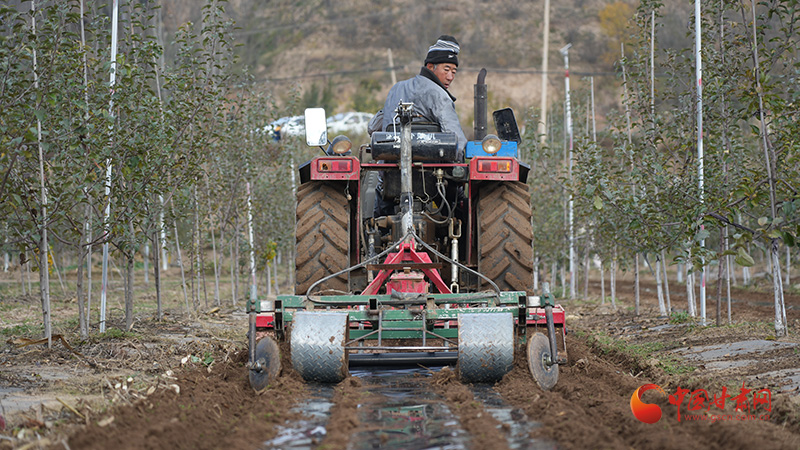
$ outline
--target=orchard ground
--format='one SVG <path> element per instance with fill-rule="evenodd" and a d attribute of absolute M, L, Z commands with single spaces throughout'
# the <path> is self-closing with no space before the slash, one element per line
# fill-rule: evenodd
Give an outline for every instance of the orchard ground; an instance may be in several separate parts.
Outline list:
<path fill-rule="evenodd" d="M 156 321 L 154 287 L 145 285 L 137 272 L 136 317 L 132 331 L 123 331 L 121 277 L 112 277 L 106 334 L 97 333 L 98 284 L 94 286 L 92 332 L 86 341 L 79 338 L 74 290 L 63 294 L 56 280 L 52 283 L 54 333 L 61 336 L 50 349 L 41 344 L 25 345 L 41 337 L 41 307 L 37 295 L 20 295 L 19 273 L 0 274 L 0 410 L 6 425 L 0 436 L 0 448 L 258 448 L 278 434 L 281 426 L 302 419 L 292 408 L 312 393 L 289 366 L 287 345 L 282 346 L 284 365 L 279 381 L 257 394 L 248 386 L 245 351 L 247 320 L 241 300 L 233 307 L 227 281 L 221 284 L 223 300 L 218 308 L 213 300 L 213 278 L 207 278 L 208 306 L 200 289 L 200 306 L 186 313 L 178 268 L 171 268 L 165 277 L 165 320 Z M 521 358 L 508 376 L 491 388 L 528 420 L 542 424 L 530 430 L 531 438 L 563 448 L 800 448 L 800 294 L 786 292 L 789 337 L 774 337 L 772 299 L 767 285 L 733 289 L 733 323 L 714 327 L 715 284 L 709 283 L 708 327 L 686 314 L 685 286 L 670 280 L 672 315 L 658 318 L 655 284 L 642 280 L 640 316 L 633 315 L 633 287 L 631 274 L 620 274 L 616 310 L 608 300 L 601 302 L 599 280 L 591 279 L 588 298 L 561 302 L 568 311 L 568 364 L 562 367 L 558 386 L 546 393 L 534 384 Z M 459 383 L 448 369 L 424 380 L 469 433 L 469 448 L 508 448 L 509 426 L 492 417 L 473 386 Z M 310 447 L 331 448 L 358 447 L 350 438 L 368 426 L 359 418 L 359 405 L 376 401 L 373 385 L 350 377 L 335 388 L 325 436 L 311 441 Z M 662 387 L 664 394 L 650 390 L 642 400 L 660 406 L 663 417 L 653 425 L 640 422 L 631 414 L 630 399 L 637 387 L 651 383 Z M 690 410 L 690 397 L 702 389 L 710 401 L 726 394 L 723 409 L 707 400 L 698 411 Z M 748 410 L 737 411 L 735 397 L 747 388 Z M 769 403 L 753 403 L 753 393 L 770 391 Z M 671 404 L 668 398 L 682 390 L 689 391 L 680 405 Z"/>

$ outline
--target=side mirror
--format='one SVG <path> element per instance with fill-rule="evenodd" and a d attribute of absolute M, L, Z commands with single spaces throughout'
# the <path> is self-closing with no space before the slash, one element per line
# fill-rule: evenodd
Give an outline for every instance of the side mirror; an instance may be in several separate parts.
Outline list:
<path fill-rule="evenodd" d="M 327 126 L 325 112 L 324 108 L 307 108 L 304 115 L 305 121 L 305 128 L 306 142 L 308 146 L 322 146 L 326 145 L 328 141 L 327 136 Z"/>
<path fill-rule="evenodd" d="M 502 141 L 513 141 L 519 144 L 521 140 L 519 131 L 513 110 L 510 108 L 505 108 L 493 112 L 493 117 L 498 136 Z"/>

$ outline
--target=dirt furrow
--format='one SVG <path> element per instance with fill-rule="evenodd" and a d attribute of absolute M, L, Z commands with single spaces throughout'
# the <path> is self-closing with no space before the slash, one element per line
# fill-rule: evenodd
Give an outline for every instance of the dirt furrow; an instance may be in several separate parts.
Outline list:
<path fill-rule="evenodd" d="M 683 449 L 687 448 L 730 449 L 768 448 L 772 449 L 799 448 L 798 436 L 775 423 L 759 421 L 676 421 L 677 407 L 668 403 L 667 397 L 654 394 L 647 402 L 657 404 L 663 412 L 663 418 L 654 425 L 639 422 L 631 413 L 630 398 L 637 388 L 654 380 L 634 376 L 636 369 L 604 359 L 600 351 L 590 347 L 585 340 L 571 335 L 568 339 L 570 363 L 560 367 L 560 381 L 551 392 L 543 391 L 534 383 L 523 360 L 516 361 L 514 369 L 496 387 L 506 401 L 522 408 L 531 419 L 541 422 L 543 426 L 535 431 L 535 436 L 556 440 L 560 447 L 568 449 Z M 676 386 L 670 386 L 661 379 L 662 387 L 669 392 L 674 392 Z M 681 407 L 686 412 L 686 404 Z"/>
<path fill-rule="evenodd" d="M 276 382 L 261 393 L 255 393 L 249 385 L 245 365 L 247 353 L 243 350 L 233 359 L 208 369 L 203 367 L 179 373 L 174 383 L 179 389 L 159 390 L 150 396 L 131 405 L 124 404 L 102 413 L 85 427 L 62 439 L 73 449 L 189 449 L 256 448 L 276 434 L 276 425 L 297 419 L 297 414 L 290 411 L 290 407 L 306 395 L 306 387 L 284 358 L 284 369 Z"/>
<path fill-rule="evenodd" d="M 448 366 L 433 375 L 431 382 L 434 392 L 447 400 L 448 405 L 458 418 L 464 428 L 470 432 L 472 448 L 505 450 L 510 448 L 507 442 L 506 435 L 510 429 L 510 424 L 502 424 L 487 411 L 482 403 L 475 398 L 471 389 L 458 381 L 455 373 Z"/>

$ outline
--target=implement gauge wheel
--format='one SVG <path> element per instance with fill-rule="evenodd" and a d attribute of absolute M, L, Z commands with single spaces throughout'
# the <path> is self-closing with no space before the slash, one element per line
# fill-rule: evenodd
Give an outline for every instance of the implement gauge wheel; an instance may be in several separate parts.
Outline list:
<path fill-rule="evenodd" d="M 464 382 L 493 382 L 498 381 L 512 369 L 514 352 L 513 318 L 511 313 L 476 313 L 472 314 L 458 314 L 458 357 L 457 372 L 460 380 Z"/>
<path fill-rule="evenodd" d="M 300 186 L 297 192 L 296 227 L 296 283 L 295 294 L 300 295 L 306 294 L 311 285 L 322 278 L 345 269 L 349 261 L 349 221 L 350 213 L 349 204 L 342 188 L 337 188 L 325 182 L 311 181 Z M 346 273 L 318 285 L 315 289 L 316 292 L 332 289 L 344 292 L 348 292 L 348 279 Z"/>
<path fill-rule="evenodd" d="M 550 345 L 549 340 L 544 334 L 536 332 L 529 336 L 527 347 L 527 356 L 529 369 L 534 379 L 543 390 L 550 390 L 555 386 L 558 380 L 559 372 L 558 364 L 548 365 L 547 361 L 551 359 Z"/>
<path fill-rule="evenodd" d="M 256 345 L 255 361 L 258 367 L 249 369 L 249 379 L 251 387 L 256 391 L 260 391 L 264 389 L 278 377 L 281 367 L 279 350 L 275 341 L 269 337 L 263 337 Z"/>
<path fill-rule="evenodd" d="M 313 381 L 325 383 L 337 383 L 343 380 L 348 374 L 348 358 L 345 349 L 345 344 L 348 338 L 348 314 L 344 312 L 331 312 L 299 311 L 294 314 L 290 340 L 292 364 L 295 370 L 307 381 Z"/>
<path fill-rule="evenodd" d="M 532 289 L 533 281 L 533 252 L 532 247 L 533 235 L 531 223 L 531 202 L 527 184 L 519 182 L 498 182 L 489 184 L 481 188 L 477 204 L 478 231 L 477 235 L 478 257 L 478 272 L 488 277 L 503 291 L 526 291 L 529 295 L 533 295 Z M 483 283 L 482 288 L 489 288 L 487 284 Z"/>

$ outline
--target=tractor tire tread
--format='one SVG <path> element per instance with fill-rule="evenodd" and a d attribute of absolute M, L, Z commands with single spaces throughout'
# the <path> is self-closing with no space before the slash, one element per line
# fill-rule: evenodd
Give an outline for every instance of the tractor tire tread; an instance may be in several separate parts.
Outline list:
<path fill-rule="evenodd" d="M 478 271 L 492 280 L 502 290 L 525 291 L 532 296 L 533 268 L 533 235 L 531 223 L 531 206 L 528 185 L 520 182 L 499 182 L 483 187 L 479 193 L 477 205 L 478 237 Z M 485 282 L 482 287 L 488 287 Z"/>
<path fill-rule="evenodd" d="M 297 295 L 306 294 L 311 286 L 319 279 L 345 269 L 349 260 L 349 231 L 348 227 L 349 205 L 344 193 L 327 183 L 312 181 L 300 186 L 297 192 L 296 228 L 295 275 L 296 284 L 295 291 Z M 342 274 L 319 285 L 314 291 L 331 289 L 346 292 L 348 288 L 348 278 L 346 274 Z"/>

